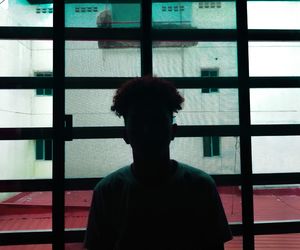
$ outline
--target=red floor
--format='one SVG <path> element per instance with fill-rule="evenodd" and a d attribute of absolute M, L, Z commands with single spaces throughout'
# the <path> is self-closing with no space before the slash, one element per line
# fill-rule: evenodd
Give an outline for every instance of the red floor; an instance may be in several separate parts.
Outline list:
<path fill-rule="evenodd" d="M 51 204 L 51 192 L 23 192 L 1 203 L 0 204 L 0 231 L 34 230 L 41 229 L 51 229 L 52 225 Z M 300 220 L 300 188 L 288 188 L 284 189 L 254 190 L 254 205 L 255 221 L 282 220 Z M 91 191 L 72 191 L 66 193 L 66 200 L 65 222 L 66 228 L 84 228 L 86 225 L 88 212 L 92 194 Z M 298 234 L 273 235 L 256 236 L 255 241 L 256 249 L 263 250 L 268 249 L 273 250 L 300 249 L 300 233 Z M 240 191 L 235 187 L 219 188 L 219 190 L 225 211 L 229 222 L 240 222 L 242 218 L 241 211 L 241 202 Z M 51 245 L 29 245 L 27 246 L 14 246 L 0 247 L 0 250 L 29 250 L 51 249 Z M 242 249 L 242 238 L 236 236 L 234 240 L 226 244 L 226 250 Z M 65 249 L 76 250 L 83 249 L 81 243 L 75 244 L 67 244 Z"/>

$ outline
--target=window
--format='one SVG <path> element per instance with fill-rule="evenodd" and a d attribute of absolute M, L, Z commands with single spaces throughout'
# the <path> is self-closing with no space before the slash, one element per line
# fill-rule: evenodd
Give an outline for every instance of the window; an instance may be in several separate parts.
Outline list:
<path fill-rule="evenodd" d="M 36 140 L 36 160 L 52 160 L 52 140 Z"/>
<path fill-rule="evenodd" d="M 219 69 L 201 69 L 201 77 L 218 77 L 219 75 Z M 209 93 L 218 92 L 218 88 L 202 88 L 202 93 Z"/>
<path fill-rule="evenodd" d="M 203 138 L 203 156 L 206 157 L 220 156 L 220 138 L 217 136 L 206 136 L 204 137 Z"/>
<path fill-rule="evenodd" d="M 53 93 L 52 89 L 40 88 L 38 89 L 36 89 L 36 95 L 41 96 L 52 96 L 53 94 Z M 45 72 L 34 72 L 34 76 L 37 77 L 53 77 L 53 72 L 47 71 Z"/>

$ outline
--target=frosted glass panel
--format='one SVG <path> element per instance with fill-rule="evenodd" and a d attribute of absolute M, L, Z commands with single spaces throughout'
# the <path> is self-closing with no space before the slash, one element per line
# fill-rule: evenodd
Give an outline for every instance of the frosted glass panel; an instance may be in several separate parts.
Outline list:
<path fill-rule="evenodd" d="M 24 0 L 0 0 L 0 26 L 32 26 L 49 27 L 53 27 L 53 4 L 30 4 L 30 1 Z"/>
<path fill-rule="evenodd" d="M 43 71 L 52 72 L 53 70 L 53 41 L 21 40 L 0 40 L 0 76 L 9 76 L 16 77 L 35 76 L 35 72 Z"/>
<path fill-rule="evenodd" d="M 218 69 L 218 76 L 237 76 L 237 47 L 235 42 L 209 42 L 187 41 L 178 41 L 174 42 L 166 41 L 155 41 L 153 44 L 153 71 L 155 75 L 165 77 L 200 77 L 202 69 Z"/>
<path fill-rule="evenodd" d="M 300 61 L 300 42 L 249 42 L 249 72 L 250 76 L 300 76 L 300 67 L 299 69 Z"/>
<path fill-rule="evenodd" d="M 38 91 L 45 92 L 52 89 L 41 89 L 37 90 L 33 89 L 24 89 L 20 90 L 0 90 L 0 128 L 3 127 L 52 127 L 52 116 L 53 104 L 52 106 L 53 99 L 52 95 L 37 95 Z"/>
<path fill-rule="evenodd" d="M 255 137 L 252 137 L 252 157 L 253 173 L 281 173 L 296 172 L 300 172 L 300 157 L 299 153 L 300 145 L 300 136 L 259 136 Z"/>
<path fill-rule="evenodd" d="M 66 178 L 102 177 L 128 164 L 132 163 L 132 159 L 131 148 L 121 139 L 88 139 L 84 140 L 74 140 L 71 142 L 66 142 Z M 222 137 L 217 139 L 217 144 L 212 141 L 204 141 L 202 137 L 195 137 L 193 138 L 175 138 L 170 147 L 171 157 L 176 160 L 186 163 L 203 170 L 211 174 L 240 174 L 240 158 L 239 137 Z M 204 151 L 211 150 L 210 156 L 204 156 Z"/>
<path fill-rule="evenodd" d="M 45 140 L 1 140 L 0 143 L 0 180 L 23 179 L 48 179 L 52 178 L 52 158 L 51 141 Z"/>
<path fill-rule="evenodd" d="M 140 46 L 139 42 L 131 41 L 105 41 L 67 41 L 65 51 L 65 71 L 66 76 L 81 77 L 135 77 L 141 75 L 140 52 Z"/>
<path fill-rule="evenodd" d="M 108 1 L 104 3 L 99 3 L 95 2 L 82 3 L 71 3 L 65 4 L 65 27 L 78 27 L 101 28 L 138 28 L 140 25 L 140 3 L 115 3 L 113 4 Z"/>
<path fill-rule="evenodd" d="M 300 122 L 300 88 L 278 88 L 274 89 L 270 88 L 263 88 L 261 89 L 250 89 L 251 124 L 299 124 Z"/>
<path fill-rule="evenodd" d="M 299 16 L 300 8 L 300 2 L 298 1 L 247 1 L 248 19 L 248 28 L 251 29 L 300 29 L 300 14 Z"/>
<path fill-rule="evenodd" d="M 164 28 L 171 29 L 173 28 L 178 29 L 234 29 L 236 28 L 236 18 L 235 1 L 229 1 L 223 2 L 219 1 L 215 2 L 211 1 L 187 2 L 181 2 L 173 1 L 175 2 L 168 1 L 170 2 L 154 3 L 152 5 L 152 14 L 153 12 L 152 24 L 153 28 L 164 29 Z"/>

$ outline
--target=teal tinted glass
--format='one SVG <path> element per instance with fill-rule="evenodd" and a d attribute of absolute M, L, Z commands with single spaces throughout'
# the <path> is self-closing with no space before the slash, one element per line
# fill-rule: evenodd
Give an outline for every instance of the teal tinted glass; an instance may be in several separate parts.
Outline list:
<path fill-rule="evenodd" d="M 68 27 L 98 28 L 136 28 L 140 27 L 140 3 L 110 3 L 109 1 L 105 3 L 90 2 L 86 3 L 82 2 L 74 3 L 68 3 L 68 1 L 65 1 L 65 26 Z"/>

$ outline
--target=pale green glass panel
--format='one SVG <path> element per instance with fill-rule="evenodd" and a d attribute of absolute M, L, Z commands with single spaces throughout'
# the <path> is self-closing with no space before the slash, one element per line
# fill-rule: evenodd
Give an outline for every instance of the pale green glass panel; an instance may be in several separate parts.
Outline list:
<path fill-rule="evenodd" d="M 235 1 L 210 1 L 188 2 L 168 1 L 168 2 L 152 3 L 152 12 L 153 16 L 152 23 L 153 28 L 162 29 L 236 29 L 236 16 Z"/>
<path fill-rule="evenodd" d="M 19 76 L 17 77 L 35 76 L 35 72 L 43 71 L 52 72 L 53 70 L 53 42 L 45 40 L 42 41 L 38 40 L 0 40 L 0 76 L 13 76 L 11 77 Z"/>
<path fill-rule="evenodd" d="M 35 89 L 3 90 L 0 90 L 0 128 L 11 127 L 52 127 L 53 101 L 53 96 L 41 96 L 37 95 Z"/>
<path fill-rule="evenodd" d="M 252 157 L 253 173 L 283 173 L 300 172 L 300 157 L 299 153 L 300 145 L 300 136 L 253 136 L 252 139 Z"/>
<path fill-rule="evenodd" d="M 300 42 L 249 42 L 249 72 L 250 76 L 300 76 Z"/>
<path fill-rule="evenodd" d="M 120 41 L 102 40 L 100 41 L 66 41 L 65 52 L 65 72 L 66 76 L 79 77 L 135 77 L 141 75 L 140 43 L 135 41 Z"/>
<path fill-rule="evenodd" d="M 251 29 L 300 29 L 300 1 L 247 1 L 248 21 L 248 28 Z"/>
<path fill-rule="evenodd" d="M 52 178 L 52 160 L 36 160 L 36 144 L 35 140 L 0 140 L 0 147 L 1 151 L 0 156 L 0 180 L 25 179 L 48 179 Z"/>
<path fill-rule="evenodd" d="M 66 158 L 65 162 L 66 166 L 66 178 L 104 177 L 105 176 L 121 167 L 132 163 L 132 157 L 130 145 L 127 145 L 123 139 L 86 139 L 84 140 L 74 140 L 70 142 L 66 142 L 66 146 L 65 150 L 66 154 Z M 192 137 L 190 138 L 175 138 L 175 140 L 171 142 L 170 149 L 172 158 L 181 162 L 184 162 L 212 174 L 240 174 L 240 156 L 239 137 L 220 137 L 220 155 L 212 157 L 203 157 L 203 137 Z"/>
<path fill-rule="evenodd" d="M 300 88 L 259 88 L 257 89 L 250 89 L 250 97 L 251 119 L 252 124 L 300 124 Z"/>
<path fill-rule="evenodd" d="M 53 27 L 53 4 L 32 4 L 27 0 L 0 0 L 0 26 L 30 26 L 49 27 Z"/>
<path fill-rule="evenodd" d="M 103 3 L 90 2 L 86 3 L 82 2 L 78 3 L 65 3 L 65 26 L 68 27 L 100 28 L 136 28 L 140 27 L 140 3 L 110 3 L 108 0 L 105 4 L 103 0 Z"/>
<path fill-rule="evenodd" d="M 174 42 L 166 41 L 155 41 L 153 44 L 153 71 L 155 75 L 163 77 L 201 77 L 201 69 L 218 69 L 220 77 L 233 76 L 237 76 L 237 47 L 236 42 L 209 42 L 187 41 L 178 41 Z"/>

